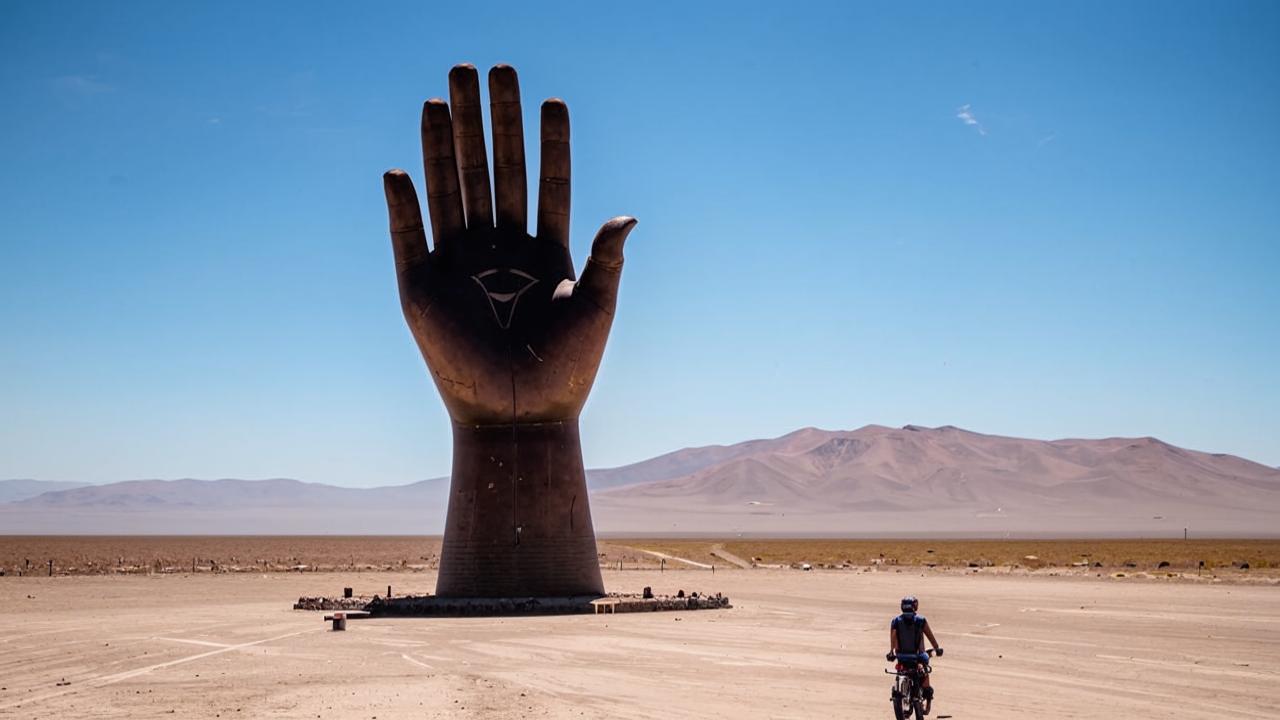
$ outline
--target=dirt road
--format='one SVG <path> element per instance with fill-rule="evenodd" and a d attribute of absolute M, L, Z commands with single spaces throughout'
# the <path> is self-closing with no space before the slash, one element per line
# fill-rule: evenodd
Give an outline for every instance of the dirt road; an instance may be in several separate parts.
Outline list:
<path fill-rule="evenodd" d="M 709 551 L 712 555 L 719 557 L 740 568 L 747 569 L 753 569 L 753 565 L 744 559 L 728 551 L 723 544 L 718 543 L 711 546 Z"/>
<path fill-rule="evenodd" d="M 308 574 L 31 578 L 0 578 L 0 717 L 439 718 L 839 718 L 889 717 L 889 678 L 883 674 L 888 623 L 902 594 L 917 593 L 948 654 L 936 662 L 937 713 L 978 720 L 1013 718 L 1272 718 L 1280 716 L 1280 588 L 913 572 L 679 571 L 606 573 L 611 590 L 696 590 L 728 593 L 737 607 L 727 611 L 534 618 L 352 621 L 346 633 L 329 633 L 319 614 L 290 611 L 291 601 L 302 594 L 336 594 L 346 584 L 368 593 L 430 590 L 431 574 Z"/>

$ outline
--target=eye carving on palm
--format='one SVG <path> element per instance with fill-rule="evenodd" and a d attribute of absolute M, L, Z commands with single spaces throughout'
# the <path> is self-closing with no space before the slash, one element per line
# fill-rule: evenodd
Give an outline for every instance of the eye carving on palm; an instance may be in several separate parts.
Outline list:
<path fill-rule="evenodd" d="M 515 268 L 494 268 L 472 276 L 489 300 L 495 319 L 504 330 L 509 328 L 520 296 L 538 282 L 537 278 Z"/>
<path fill-rule="evenodd" d="M 622 245 L 636 221 L 625 216 L 611 219 L 599 230 L 579 280 L 569 254 L 570 167 L 568 111 L 562 101 L 553 98 L 542 105 L 539 185 L 536 234 L 527 231 L 527 186 L 519 86 L 514 68 L 497 65 L 489 74 L 494 175 L 491 184 L 481 111 L 478 75 L 474 67 L 460 64 L 449 73 L 450 103 L 434 98 L 423 105 L 422 138 L 432 245 L 429 249 L 416 191 L 407 173 L 395 169 L 384 176 L 402 306 L 405 317 L 454 422 L 469 425 L 534 423 L 577 419 L 595 377 L 612 322 L 622 264 Z"/>

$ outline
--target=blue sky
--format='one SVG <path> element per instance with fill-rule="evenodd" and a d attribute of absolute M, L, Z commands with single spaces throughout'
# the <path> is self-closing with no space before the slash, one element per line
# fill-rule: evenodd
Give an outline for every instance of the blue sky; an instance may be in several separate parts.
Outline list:
<path fill-rule="evenodd" d="M 382 4 L 375 10 L 325 3 L 67 4 L 4 2 L 0 11 L 0 410 L 0 476 L 100 482 L 147 477 L 289 477 L 354 485 L 397 484 L 449 472 L 449 423 L 398 309 L 380 173 L 404 166 L 422 186 L 417 114 L 424 98 L 447 94 L 446 71 L 457 62 L 514 64 L 521 73 L 529 137 L 537 137 L 536 103 L 558 95 L 570 105 L 574 137 L 573 251 L 581 263 L 598 223 L 618 213 L 635 215 L 616 326 L 582 424 L 588 466 L 619 465 L 688 445 L 735 442 L 811 426 L 953 424 L 982 432 L 1044 438 L 1153 435 L 1177 444 L 1280 465 L 1280 138 L 1280 6 L 1273 3 L 831 4 L 639 3 L 617 10 L 604 5 Z"/>

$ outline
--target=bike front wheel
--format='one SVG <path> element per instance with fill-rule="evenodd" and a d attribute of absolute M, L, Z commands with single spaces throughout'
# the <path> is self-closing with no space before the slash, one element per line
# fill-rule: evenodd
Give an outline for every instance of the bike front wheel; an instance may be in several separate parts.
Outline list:
<path fill-rule="evenodd" d="M 896 720 L 911 720 L 912 716 L 912 702 L 913 688 L 910 682 L 901 678 L 896 685 L 891 699 L 895 715 Z"/>

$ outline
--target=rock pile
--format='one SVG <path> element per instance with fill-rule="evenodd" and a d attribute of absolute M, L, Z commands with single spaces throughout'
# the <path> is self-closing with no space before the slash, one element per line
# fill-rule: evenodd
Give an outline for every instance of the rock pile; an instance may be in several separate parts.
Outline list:
<path fill-rule="evenodd" d="M 696 592 L 685 594 L 683 590 L 675 596 L 609 593 L 604 599 L 599 596 L 583 596 L 540 598 L 444 598 L 429 595 L 401 596 L 385 598 L 379 596 L 346 598 L 330 597 L 301 597 L 293 606 L 295 610 L 366 610 L 374 617 L 479 616 L 549 615 L 560 614 L 590 614 L 596 611 L 593 601 L 610 600 L 611 609 L 618 613 L 635 612 L 677 611 L 732 608 L 729 599 L 721 594 L 703 595 Z"/>
<path fill-rule="evenodd" d="M 342 610 L 363 610 L 372 600 L 379 599 L 375 596 L 372 598 L 365 596 L 345 598 L 331 597 L 304 597 L 299 598 L 293 606 L 294 610 L 319 610 L 323 611 Z"/>
<path fill-rule="evenodd" d="M 615 611 L 620 613 L 633 612 L 668 611 L 715 609 L 727 609 L 732 607 L 728 598 L 719 593 L 712 595 L 700 595 L 696 591 L 685 596 L 682 591 L 676 596 L 652 596 L 647 598 L 634 595 L 609 594 L 609 598 L 616 598 L 620 601 L 615 607 Z"/>

